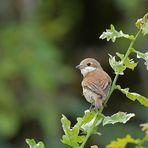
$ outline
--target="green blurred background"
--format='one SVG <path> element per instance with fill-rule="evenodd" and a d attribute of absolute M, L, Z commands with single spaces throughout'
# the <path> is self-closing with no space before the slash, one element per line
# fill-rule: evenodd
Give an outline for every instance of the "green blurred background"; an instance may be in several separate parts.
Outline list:
<path fill-rule="evenodd" d="M 116 45 L 99 39 L 98 38 L 102 32 L 112 24 L 116 26 L 117 30 L 122 29 L 126 33 L 136 33 L 136 29 L 134 26 L 135 21 L 146 13 L 148 6 L 148 0 L 91 0 L 27 0 L 0 0 L 0 148 L 26 148 L 25 138 L 33 138 L 37 141 L 42 140 L 45 144 L 47 148 L 63 148 L 68 147 L 59 141 L 63 133 L 60 121 L 61 115 L 64 114 L 72 121 L 72 126 L 76 121 L 76 117 L 83 115 L 84 111 L 89 108 L 90 104 L 86 102 L 82 95 L 81 84 L 82 77 L 79 71 L 74 68 L 83 58 L 90 57 L 96 58 L 113 79 L 114 75 L 108 61 L 108 53 L 113 54 L 117 51 L 122 53 L 127 49 L 129 42 L 123 39 L 119 39 Z M 142 137 L 144 133 L 141 132 L 139 124 L 148 121 L 148 110 L 136 102 L 129 101 L 121 93 L 117 92 L 112 96 L 104 113 L 110 115 L 119 111 L 133 112 L 137 115 L 126 125 L 119 124 L 112 126 L 101 127 L 102 136 L 92 136 L 89 141 L 87 147 L 93 144 L 98 144 L 102 147 L 115 138 L 124 136 L 128 133 L 132 134 L 134 138 Z M 124 77 L 122 76 L 118 82 L 124 87 L 130 87 L 131 91 L 135 91 L 148 97 L 148 73 L 141 60 L 139 64 L 134 72 L 127 70 Z M 136 45 L 139 50 L 146 51 L 148 46 L 147 38 L 141 35 L 139 40 Z"/>

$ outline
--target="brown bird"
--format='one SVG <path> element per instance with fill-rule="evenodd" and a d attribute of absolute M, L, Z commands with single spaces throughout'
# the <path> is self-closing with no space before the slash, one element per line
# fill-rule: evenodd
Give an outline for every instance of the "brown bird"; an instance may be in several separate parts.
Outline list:
<path fill-rule="evenodd" d="M 83 79 L 81 84 L 83 89 L 83 94 L 87 101 L 93 105 L 94 105 L 96 109 L 98 109 L 102 107 L 103 100 L 104 100 L 109 91 L 111 84 L 112 81 L 110 77 L 103 69 L 98 61 L 92 58 L 87 58 L 80 62 L 80 63 L 76 68 L 80 69 L 81 72 L 84 78 Z"/>

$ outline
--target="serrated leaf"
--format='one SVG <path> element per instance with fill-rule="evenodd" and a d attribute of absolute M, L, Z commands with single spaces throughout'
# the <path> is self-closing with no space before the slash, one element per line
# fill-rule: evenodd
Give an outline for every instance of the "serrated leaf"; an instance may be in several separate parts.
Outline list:
<path fill-rule="evenodd" d="M 96 116 L 95 116 L 88 122 L 84 123 L 81 127 L 84 131 L 88 131 L 93 124 L 96 119 Z"/>
<path fill-rule="evenodd" d="M 131 92 L 129 92 L 129 88 L 121 89 L 121 88 L 118 84 L 117 89 L 119 90 L 124 94 L 128 97 L 127 98 L 131 99 L 133 101 L 137 100 L 139 103 L 147 107 L 148 107 L 148 98 L 145 97 L 137 93 Z"/>
<path fill-rule="evenodd" d="M 141 58 L 145 60 L 145 63 L 144 63 L 146 66 L 147 71 L 148 69 L 148 52 L 144 53 L 143 53 L 139 51 L 135 50 L 134 52 L 137 54 L 137 58 Z"/>
<path fill-rule="evenodd" d="M 95 123 L 94 127 L 98 127 L 97 126 L 101 123 L 104 116 L 102 114 L 98 114 L 95 112 L 90 112 L 88 109 L 85 113 L 85 114 L 82 120 L 83 120 L 83 125 L 82 123 L 81 129 L 85 132 L 86 132 L 91 128 L 94 123 L 95 122 Z M 91 133 L 96 134 L 97 134 L 97 130 L 98 129 L 94 128 L 93 131 L 91 131 Z M 97 118 L 97 122 L 94 121 L 96 121 L 96 120 Z"/>
<path fill-rule="evenodd" d="M 125 148 L 128 143 L 137 144 L 139 141 L 139 139 L 135 139 L 130 136 L 132 135 L 127 135 L 127 136 L 123 138 L 119 138 L 115 141 L 113 141 L 109 144 L 105 147 L 107 148 Z"/>
<path fill-rule="evenodd" d="M 109 55 L 110 56 L 109 59 L 109 63 L 112 68 L 115 72 L 115 74 L 119 74 L 118 73 L 121 75 L 125 74 L 123 72 L 126 68 L 126 66 L 124 66 L 122 61 L 116 61 L 115 56 Z"/>
<path fill-rule="evenodd" d="M 138 64 L 134 62 L 133 59 L 129 59 L 129 58 L 128 56 L 125 60 L 124 57 L 124 54 L 119 54 L 121 53 L 116 52 L 116 54 L 123 62 L 124 61 L 123 65 L 127 68 L 134 70 L 134 69 L 137 65 Z M 124 59 L 124 60 L 123 60 L 123 59 Z"/>
<path fill-rule="evenodd" d="M 118 52 L 116 52 L 116 54 L 122 61 L 124 57 L 124 56 L 125 55 Z"/>
<path fill-rule="evenodd" d="M 133 60 L 133 59 L 126 58 L 125 62 L 124 63 L 127 68 L 134 70 L 134 69 L 137 65 L 139 63 L 135 63 Z"/>
<path fill-rule="evenodd" d="M 33 148 L 36 144 L 35 140 L 33 139 L 26 139 L 26 143 L 31 147 L 29 148 Z"/>
<path fill-rule="evenodd" d="M 80 146 L 80 145 L 84 140 L 86 136 L 87 132 L 90 132 L 90 134 L 98 134 L 97 130 L 97 126 L 101 123 L 104 116 L 100 113 L 93 111 L 86 110 L 84 116 L 82 118 L 80 117 L 77 118 L 77 122 L 72 128 L 71 126 L 71 122 L 63 115 L 61 119 L 62 125 L 65 135 L 62 136 L 62 143 L 69 145 L 74 148 L 76 148 Z"/>
<path fill-rule="evenodd" d="M 136 25 L 137 28 L 142 30 L 143 35 L 148 35 L 148 13 L 144 15 L 144 17 L 137 20 Z"/>
<path fill-rule="evenodd" d="M 86 110 L 83 117 L 82 116 L 83 123 L 82 124 L 88 123 L 89 122 L 95 117 L 96 113 L 97 112 L 93 111 Z"/>
<path fill-rule="evenodd" d="M 26 143 L 28 144 L 30 148 L 44 148 L 44 146 L 43 142 L 40 142 L 36 143 L 34 139 L 26 139 Z"/>
<path fill-rule="evenodd" d="M 90 115 L 91 117 L 91 121 L 89 116 L 89 121 L 88 118 L 84 118 L 85 123 L 84 121 L 83 124 L 81 127 L 84 131 L 88 131 L 90 128 L 94 123 L 97 117 L 98 119 L 99 117 L 101 118 L 97 120 L 99 121 L 95 124 L 100 124 L 101 120 L 102 122 L 102 118 L 101 114 L 98 118 L 97 114 L 92 115 L 94 116 Z M 93 118 L 92 119 L 92 117 L 93 117 Z M 86 121 L 86 119 L 87 119 L 87 120 Z"/>
<path fill-rule="evenodd" d="M 139 51 L 135 50 L 134 52 L 137 54 L 137 58 L 141 58 L 144 59 L 146 54 L 145 52 L 145 54 Z"/>
<path fill-rule="evenodd" d="M 63 129 L 65 133 L 66 134 L 62 136 L 62 143 L 69 145 L 71 145 L 69 146 L 76 148 L 74 147 L 79 147 L 79 144 L 82 143 L 85 137 L 86 136 L 79 136 L 80 126 L 78 123 L 72 128 L 71 127 L 71 123 L 63 114 L 63 117 L 61 119 Z"/>
<path fill-rule="evenodd" d="M 118 74 L 122 75 L 125 73 L 123 73 L 126 68 L 132 69 L 133 70 L 137 65 L 138 64 L 134 62 L 133 59 L 129 59 L 128 56 L 125 60 L 124 58 L 124 54 L 121 54 L 117 52 L 116 55 L 122 60 L 117 61 L 115 57 L 115 56 L 108 55 L 110 56 L 109 61 L 109 62 L 111 66 L 115 72 L 115 74 L 120 73 Z"/>
<path fill-rule="evenodd" d="M 105 39 L 106 37 L 107 41 L 112 40 L 112 42 L 115 42 L 116 40 L 116 38 L 120 38 L 123 37 L 131 40 L 135 37 L 131 35 L 131 36 L 127 34 L 124 34 L 120 29 L 119 33 L 111 23 L 110 29 L 106 29 L 106 32 L 103 32 L 99 38 L 101 39 Z"/>
<path fill-rule="evenodd" d="M 111 116 L 108 116 L 104 117 L 103 124 L 103 126 L 108 124 L 123 123 L 125 124 L 128 120 L 131 120 L 129 119 L 135 116 L 135 114 L 134 113 L 130 113 L 128 114 L 124 112 L 119 112 L 115 114 L 110 117 Z"/>

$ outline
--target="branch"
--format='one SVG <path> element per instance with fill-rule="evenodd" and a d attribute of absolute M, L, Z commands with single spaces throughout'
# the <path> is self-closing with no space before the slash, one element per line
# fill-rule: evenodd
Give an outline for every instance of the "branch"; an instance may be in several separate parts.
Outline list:
<path fill-rule="evenodd" d="M 116 83 L 118 79 L 119 75 L 119 73 L 116 74 L 114 79 L 110 90 L 107 96 L 106 97 L 105 102 L 104 100 L 104 104 L 100 110 L 96 112 L 96 116 L 97 116 L 101 113 L 102 113 L 105 107 L 111 96 L 113 92 L 116 88 Z M 141 31 L 140 29 L 137 34 L 136 33 L 135 38 L 133 38 L 131 42 L 125 55 L 125 56 L 121 62 L 124 63 L 125 61 L 132 52 L 132 48 Z M 80 148 L 84 148 L 85 145 L 87 141 L 91 134 L 91 132 L 94 128 L 96 124 L 97 120 L 97 117 L 93 124 L 90 128 L 89 131 L 88 131 L 86 136 L 83 142 L 80 147 Z"/>

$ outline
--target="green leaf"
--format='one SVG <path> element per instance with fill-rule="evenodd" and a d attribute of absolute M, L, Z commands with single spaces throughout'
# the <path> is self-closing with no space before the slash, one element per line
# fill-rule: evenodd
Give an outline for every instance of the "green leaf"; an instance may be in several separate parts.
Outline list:
<path fill-rule="evenodd" d="M 124 66 L 122 61 L 116 61 L 115 56 L 109 55 L 110 57 L 109 56 L 109 61 L 110 65 L 115 72 L 115 74 L 120 73 L 118 74 L 123 75 L 124 73 L 123 72 L 126 68 L 126 66 Z"/>
<path fill-rule="evenodd" d="M 143 53 L 139 51 L 135 50 L 133 51 L 137 54 L 137 58 L 140 58 L 145 59 L 145 57 L 148 52 L 147 53 Z"/>
<path fill-rule="evenodd" d="M 30 148 L 44 148 L 44 146 L 43 142 L 40 142 L 36 143 L 34 139 L 26 139 L 26 143 L 28 144 Z"/>
<path fill-rule="evenodd" d="M 115 141 L 113 141 L 109 144 L 105 147 L 107 148 L 125 148 L 128 143 L 137 144 L 139 140 L 140 139 L 135 139 L 130 136 L 132 135 L 127 135 L 127 136 L 123 138 L 119 138 Z"/>
<path fill-rule="evenodd" d="M 137 28 L 142 30 L 143 35 L 148 35 L 148 13 L 144 15 L 144 17 L 137 20 L 136 25 Z"/>
<path fill-rule="evenodd" d="M 133 59 L 126 58 L 125 62 L 124 63 L 127 68 L 134 70 L 134 69 L 137 65 L 139 63 L 135 63 L 133 60 Z"/>
<path fill-rule="evenodd" d="M 119 54 L 121 53 L 116 52 L 116 54 L 120 59 L 118 62 L 115 57 L 116 56 L 109 55 L 110 57 L 109 58 L 109 62 L 112 68 L 115 72 L 115 74 L 119 74 L 118 73 L 121 75 L 125 74 L 123 73 L 126 68 L 128 68 L 134 70 L 134 69 L 137 65 L 138 64 L 134 62 L 133 59 L 129 59 L 128 56 L 125 60 L 124 58 L 124 54 Z"/>
<path fill-rule="evenodd" d="M 111 23 L 110 29 L 106 29 L 106 32 L 103 32 L 99 38 L 101 39 L 105 39 L 106 37 L 107 41 L 112 40 L 112 42 L 115 42 L 116 40 L 116 38 L 121 38 L 122 37 L 132 40 L 134 39 L 134 36 L 131 35 L 131 36 L 127 34 L 124 34 L 120 29 L 119 33 Z"/>
<path fill-rule="evenodd" d="M 117 89 L 119 90 L 124 94 L 128 97 L 127 98 L 131 99 L 133 101 L 137 100 L 139 103 L 147 107 L 148 107 L 148 98 L 145 97 L 137 93 L 131 92 L 129 92 L 129 88 L 121 89 L 121 88 L 118 84 Z"/>
<path fill-rule="evenodd" d="M 103 126 L 108 124 L 123 123 L 125 124 L 128 120 L 131 120 L 129 119 L 135 116 L 135 114 L 134 113 L 130 113 L 128 114 L 123 112 L 119 112 L 115 114 L 110 117 L 111 116 L 108 116 L 104 117 L 103 124 Z"/>
<path fill-rule="evenodd" d="M 135 50 L 133 51 L 137 54 L 137 58 L 141 58 L 145 60 L 145 63 L 144 63 L 146 66 L 148 71 L 148 52 L 144 53 L 143 53 L 139 51 Z"/>
<path fill-rule="evenodd" d="M 123 62 L 124 61 L 123 65 L 127 68 L 134 70 L 134 69 L 137 65 L 138 64 L 134 62 L 133 59 L 129 59 L 129 58 L 128 56 L 125 60 L 124 57 L 124 54 L 119 54 L 121 53 L 116 52 L 116 54 Z M 123 59 L 124 59 L 124 60 L 123 60 Z"/>
<path fill-rule="evenodd" d="M 83 120 L 83 123 L 81 127 L 84 132 L 87 132 L 92 126 L 96 120 L 97 118 L 97 121 L 94 126 L 95 127 L 96 127 L 101 123 L 104 116 L 102 114 L 98 114 L 95 112 L 91 112 L 88 110 L 84 112 L 86 113 L 85 114 L 82 120 Z M 93 131 L 90 131 L 94 134 L 97 134 L 96 128 L 94 128 Z"/>
<path fill-rule="evenodd" d="M 80 117 L 77 118 L 77 122 L 72 128 L 71 126 L 71 122 L 63 115 L 61 119 L 62 125 L 65 135 L 62 136 L 62 143 L 69 145 L 74 148 L 80 147 L 78 146 L 83 142 L 85 138 L 87 133 L 90 132 L 90 134 L 96 134 L 100 135 L 101 134 L 97 132 L 97 126 L 101 123 L 104 116 L 103 115 L 98 113 L 98 112 L 86 110 L 84 116 L 82 118 Z"/>
<path fill-rule="evenodd" d="M 97 145 L 93 145 L 93 146 L 90 147 L 92 148 L 98 148 L 98 146 Z"/>
<path fill-rule="evenodd" d="M 81 123 L 80 119 L 79 121 L 72 129 L 71 127 L 71 123 L 63 114 L 63 117 L 61 119 L 63 129 L 65 133 L 66 134 L 62 136 L 62 143 L 69 145 L 74 148 L 79 147 L 79 144 L 82 143 L 85 137 L 83 136 L 79 136 L 80 128 L 80 121 Z"/>
<path fill-rule="evenodd" d="M 124 56 L 125 55 L 118 52 L 116 52 L 116 54 L 122 61 L 124 57 Z"/>

